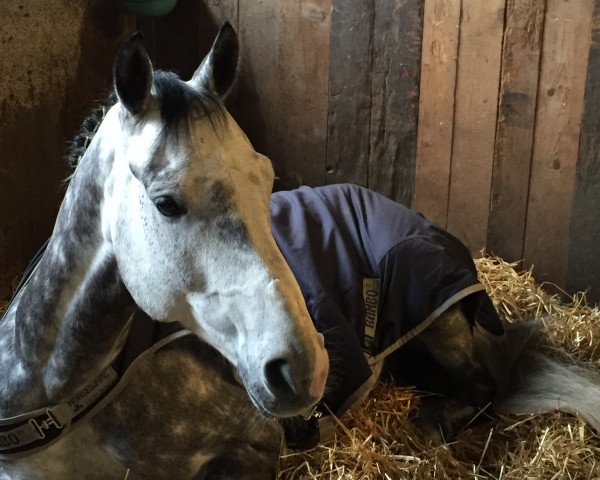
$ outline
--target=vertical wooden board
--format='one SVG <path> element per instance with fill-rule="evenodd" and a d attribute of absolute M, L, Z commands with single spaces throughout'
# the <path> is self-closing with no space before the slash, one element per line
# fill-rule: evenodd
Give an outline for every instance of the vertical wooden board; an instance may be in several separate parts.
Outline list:
<path fill-rule="evenodd" d="M 373 33 L 372 94 L 372 105 L 370 129 L 370 150 L 368 186 L 373 189 L 395 200 L 410 206 L 413 200 L 414 192 L 420 73 L 423 17 L 423 0 L 390 0 L 383 2 L 375 2 L 375 17 Z"/>
<path fill-rule="evenodd" d="M 523 247 L 533 140 L 543 22 L 546 0 L 508 0 L 506 6 L 504 41 L 503 45 L 498 117 L 494 153 L 489 222 L 487 236 L 487 250 L 492 252 L 510 261 L 517 261 L 523 259 Z"/>
<path fill-rule="evenodd" d="M 524 247 L 524 257 L 527 264 L 533 264 L 538 280 L 554 282 L 561 288 L 565 285 L 567 266 L 569 224 L 571 217 L 576 167 L 587 64 L 590 42 L 593 0 L 579 0 L 575 2 L 560 0 L 548 0 L 545 19 L 543 48 L 538 96 L 531 176 Z"/>
<path fill-rule="evenodd" d="M 463 0 L 459 45 L 452 160 L 448 208 L 448 229 L 466 243 L 473 253 L 485 247 L 487 231 L 496 121 L 497 117 L 498 93 L 501 58 L 505 0 Z"/>
<path fill-rule="evenodd" d="M 204 56 L 209 51 L 219 27 L 224 21 L 228 21 L 237 29 L 237 0 L 179 0 L 174 10 L 165 16 L 158 18 L 138 18 L 138 27 L 146 36 L 145 41 L 146 47 L 155 67 L 167 70 L 174 70 L 184 79 L 190 78 Z"/>
<path fill-rule="evenodd" d="M 596 303 L 600 302 L 600 165 L 600 1 L 596 0 L 592 22 L 591 45 L 588 62 L 584 106 L 579 145 L 579 155 L 576 170 L 575 188 L 570 233 L 567 279 L 567 291 L 572 292 L 588 290 L 588 300 Z"/>
<path fill-rule="evenodd" d="M 349 182 L 365 186 L 368 184 L 369 134 L 371 110 L 371 79 L 373 26 L 375 10 L 373 1 L 355 0 L 336 0 L 333 5 L 331 20 L 329 77 L 329 100 L 327 146 L 327 166 L 326 179 L 327 183 Z"/>
<path fill-rule="evenodd" d="M 424 9 L 422 54 L 417 146 L 415 190 L 414 207 L 419 210 L 431 220 L 444 227 L 447 223 L 448 199 L 453 126 L 454 122 L 454 100 L 461 0 L 426 0 Z"/>
<path fill-rule="evenodd" d="M 239 87 L 239 97 L 243 104 L 239 111 L 239 122 L 258 151 L 270 157 L 280 178 L 275 188 L 293 188 L 303 184 L 323 184 L 325 180 L 326 143 L 328 96 L 329 40 L 331 8 L 331 0 L 315 0 L 300 2 L 296 0 L 264 0 L 260 2 L 239 2 L 239 30 L 243 59 Z"/>

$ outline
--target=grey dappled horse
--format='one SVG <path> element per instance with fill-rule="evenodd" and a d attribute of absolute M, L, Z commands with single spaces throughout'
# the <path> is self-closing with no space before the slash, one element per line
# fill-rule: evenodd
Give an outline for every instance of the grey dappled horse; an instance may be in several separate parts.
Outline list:
<path fill-rule="evenodd" d="M 15 298 L 0 326 L 0 419 L 62 403 L 94 378 L 101 378 L 80 395 L 82 399 L 105 380 L 98 376 L 113 362 L 125 342 L 134 315 L 138 309 L 159 322 L 178 321 L 209 345 L 187 336 L 143 359 L 118 397 L 91 419 L 85 418 L 53 445 L 21 458 L 0 461 L 0 479 L 122 479 L 130 468 L 129 479 L 274 478 L 281 439 L 280 428 L 269 418 L 297 415 L 321 399 L 328 371 L 328 356 L 312 323 L 299 289 L 270 232 L 268 204 L 274 176 L 270 161 L 256 152 L 221 102 L 235 78 L 238 54 L 237 38 L 231 26 L 224 24 L 210 52 L 188 83 L 173 74 L 154 71 L 137 35 L 121 48 L 114 66 L 115 90 L 120 101 L 109 110 L 71 179 L 46 250 L 31 277 Z M 54 417 L 38 424 L 38 430 L 53 428 Z M 1 440 L 6 443 L 18 437 L 12 434 Z"/>
<path fill-rule="evenodd" d="M 283 434 L 272 417 L 294 416 L 318 401 L 329 366 L 320 335 L 316 335 L 297 287 L 270 236 L 267 205 L 273 176 L 269 161 L 255 153 L 220 102 L 234 78 L 238 44 L 232 29 L 226 24 L 195 77 L 186 85 L 171 74 L 153 72 L 138 39 L 131 40 L 118 55 L 114 80 L 120 103 L 110 109 L 74 174 L 50 242 L 31 279 L 19 293 L 0 326 L 0 419 L 65 401 L 100 375 L 122 350 L 138 307 L 161 322 L 178 320 L 213 347 L 190 335 L 179 337 L 140 359 L 119 395 L 48 448 L 20 459 L 1 461 L 0 479 L 122 479 L 129 468 L 129 479 L 273 479 Z M 505 378 L 513 361 L 522 380 L 518 391 L 498 407 L 508 412 L 528 412 L 560 408 L 580 412 L 598 430 L 598 377 L 589 370 L 534 354 L 521 355 L 521 346 L 532 328 L 510 329 L 504 343 L 478 338 L 459 307 L 446 310 L 411 343 L 422 347 L 446 368 L 441 373 L 457 380 L 454 392 L 424 400 L 416 421 L 430 438 L 451 435 L 490 401 L 497 386 L 490 377 Z M 0 434 L 0 444 L 11 441 Z M 301 251 L 309 245 L 296 244 Z"/>

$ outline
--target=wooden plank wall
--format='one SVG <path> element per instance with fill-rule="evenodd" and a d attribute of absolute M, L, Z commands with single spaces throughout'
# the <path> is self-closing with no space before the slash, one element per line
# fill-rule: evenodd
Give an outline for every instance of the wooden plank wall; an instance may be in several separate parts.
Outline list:
<path fill-rule="evenodd" d="M 600 237 L 600 43 L 600 2 L 596 1 L 592 21 L 591 40 L 585 89 L 584 109 L 579 142 L 579 153 L 574 190 L 574 199 L 570 226 L 569 247 L 566 288 L 571 292 L 587 290 L 592 285 L 591 298 L 600 302 L 600 257 L 599 253 Z"/>
<path fill-rule="evenodd" d="M 329 79 L 329 98 L 326 179 L 327 183 L 337 183 L 347 181 L 364 186 L 368 184 L 370 132 L 372 97 L 372 58 L 374 18 L 375 12 L 372 1 L 356 0 L 349 0 L 345 2 L 334 2 L 331 21 Z M 355 128 L 361 124 L 364 128 Z M 361 8 L 367 4 L 369 8 Z"/>
<path fill-rule="evenodd" d="M 533 0 L 508 0 L 506 6 L 506 14 L 502 54 L 502 66 L 500 82 L 499 106 L 493 162 L 493 175 L 491 188 L 490 209 L 487 237 L 487 249 L 512 260 L 522 258 L 527 211 L 527 203 L 531 165 L 529 160 L 532 156 L 534 125 L 537 96 L 543 23 L 545 11 L 545 1 Z"/>
<path fill-rule="evenodd" d="M 275 188 L 286 189 L 306 184 L 313 185 L 345 181 L 367 186 L 410 205 L 414 193 L 423 15 L 424 0 L 363 1 L 315 0 L 299 2 L 295 0 L 244 2 L 237 0 L 207 0 L 199 3 L 192 0 L 180 0 L 174 13 L 160 19 L 140 22 L 141 28 L 149 34 L 153 59 L 160 68 L 175 68 L 185 75 L 199 58 L 197 51 L 205 52 L 220 22 L 227 19 L 236 27 L 241 43 L 241 80 L 228 101 L 228 106 L 257 149 L 273 160 L 279 180 Z M 201 40 L 189 48 L 185 60 L 178 57 L 195 34 Z"/>
<path fill-rule="evenodd" d="M 79 128 L 84 117 L 99 99 L 104 99 L 112 80 L 111 71 L 114 56 L 121 42 L 135 30 L 135 17 L 123 14 L 117 3 L 98 0 L 75 2 L 68 0 L 3 0 L 0 4 L 0 148 L 0 274 L 0 301 L 11 295 L 29 261 L 51 233 L 56 215 L 65 190 L 65 178 L 70 174 L 65 158 L 67 145 Z"/>
<path fill-rule="evenodd" d="M 535 124 L 534 140 L 523 257 L 536 266 L 539 279 L 552 281 L 565 286 L 568 258 L 569 228 L 571 217 L 575 180 L 575 171 L 578 155 L 580 124 L 583 108 L 583 103 L 593 8 L 593 0 L 579 0 L 573 3 L 562 0 L 547 0 L 542 57 L 538 90 L 538 103 Z"/>
<path fill-rule="evenodd" d="M 598 36 L 598 0 L 292 0 L 244 2 L 237 0 L 180 0 L 177 14 L 147 24 L 152 33 L 154 54 L 160 66 L 173 67 L 165 62 L 171 57 L 186 73 L 207 50 L 219 24 L 227 18 L 237 29 L 242 44 L 240 81 L 228 101 L 230 109 L 257 149 L 272 158 L 279 178 L 276 189 L 341 182 L 359 183 L 418 209 L 462 239 L 475 255 L 484 248 L 511 261 L 524 259 L 524 267 L 533 264 L 538 278 L 572 288 L 593 285 L 600 300 L 600 264 L 590 252 L 600 239 L 600 207 L 599 195 L 598 146 L 600 53 L 595 42 L 590 50 L 592 30 Z M 198 42 L 182 55 L 181 50 L 195 38 Z"/>
<path fill-rule="evenodd" d="M 423 7 L 423 0 L 363 1 L 333 1 L 330 41 L 329 89 L 326 183 L 353 182 L 374 189 L 395 200 L 411 205 L 414 191 L 416 155 Z"/>
<path fill-rule="evenodd" d="M 414 194 L 420 68 L 422 41 L 422 26 L 423 4 L 422 0 L 392 0 L 374 2 L 375 12 L 373 33 L 371 111 L 368 182 L 367 186 L 399 202 L 410 205 Z"/>
<path fill-rule="evenodd" d="M 448 214 L 449 182 L 451 166 L 457 63 L 460 19 L 462 0 L 434 0 L 425 2 L 422 63 L 420 91 L 427 92 L 420 102 L 415 191 L 414 204 L 428 215 L 431 220 L 445 227 L 447 226 Z"/>
<path fill-rule="evenodd" d="M 454 127 L 449 187 L 447 228 L 470 246 L 475 251 L 485 247 L 488 220 L 496 119 L 498 86 L 501 62 L 501 52 L 504 12 L 504 0 L 463 0 L 460 28 L 458 58 L 455 92 Z M 422 91 L 421 99 L 427 98 L 427 92 Z"/>
<path fill-rule="evenodd" d="M 426 19 L 424 29 L 419 124 L 418 165 L 414 206 L 436 220 L 465 241 L 474 253 L 483 248 L 512 261 L 524 259 L 524 266 L 535 265 L 534 272 L 539 280 L 554 282 L 563 289 L 568 284 L 579 289 L 594 285 L 591 298 L 600 299 L 600 276 L 597 269 L 583 274 L 580 266 L 591 247 L 588 233 L 600 218 L 600 213 L 588 214 L 582 225 L 580 212 L 590 201 L 588 174 L 598 179 L 595 139 L 597 100 L 593 75 L 587 77 L 588 135 L 579 149 L 579 135 L 586 88 L 586 79 L 590 42 L 594 0 L 496 0 L 485 2 L 461 0 L 458 7 L 441 0 L 425 0 Z M 440 95 L 439 88 L 448 84 L 448 90 Z M 578 162 L 580 174 L 576 182 L 575 172 Z M 439 52 L 446 52 L 442 61 Z"/>
<path fill-rule="evenodd" d="M 241 54 L 243 61 L 241 75 L 244 81 L 240 82 L 238 120 L 259 151 L 270 157 L 274 162 L 279 180 L 277 187 L 286 189 L 305 184 L 322 184 L 325 180 L 328 90 L 329 40 L 331 9 L 331 0 L 314 0 L 300 2 L 296 0 L 281 0 L 257 2 L 238 2 L 238 30 L 242 47 Z"/>

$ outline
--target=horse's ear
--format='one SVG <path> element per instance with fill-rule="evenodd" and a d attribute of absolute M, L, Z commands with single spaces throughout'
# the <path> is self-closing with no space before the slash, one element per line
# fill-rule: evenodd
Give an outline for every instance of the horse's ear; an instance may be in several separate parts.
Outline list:
<path fill-rule="evenodd" d="M 123 105 L 131 114 L 136 115 L 142 113 L 146 106 L 148 100 L 153 79 L 152 68 L 150 60 L 146 51 L 142 43 L 142 33 L 134 33 L 120 49 L 117 55 L 114 67 L 114 84 L 116 93 L 120 101 Z"/>
<path fill-rule="evenodd" d="M 214 93 L 223 98 L 227 95 L 235 79 L 238 65 L 238 55 L 239 49 L 237 36 L 235 31 L 229 22 L 225 22 L 220 28 L 216 38 L 209 53 L 204 59 L 188 83 L 195 89 L 205 89 Z"/>

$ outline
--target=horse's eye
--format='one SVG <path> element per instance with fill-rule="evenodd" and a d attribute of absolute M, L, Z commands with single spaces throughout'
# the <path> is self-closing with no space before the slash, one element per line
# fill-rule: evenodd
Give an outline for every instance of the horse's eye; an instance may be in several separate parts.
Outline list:
<path fill-rule="evenodd" d="M 154 201 L 155 205 L 159 212 L 164 216 L 168 217 L 172 217 L 184 215 L 186 211 L 185 207 L 181 206 L 173 197 L 166 195 L 158 197 Z"/>

